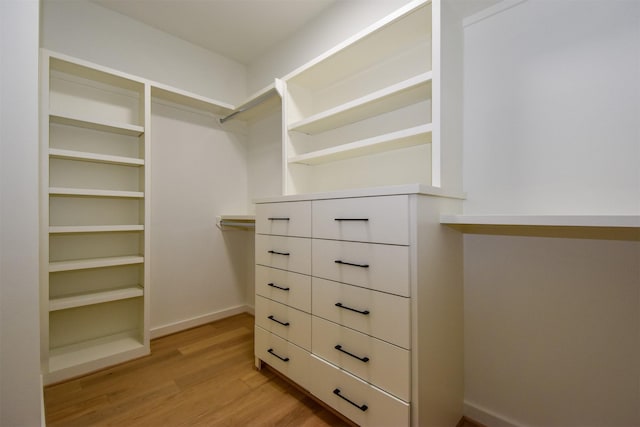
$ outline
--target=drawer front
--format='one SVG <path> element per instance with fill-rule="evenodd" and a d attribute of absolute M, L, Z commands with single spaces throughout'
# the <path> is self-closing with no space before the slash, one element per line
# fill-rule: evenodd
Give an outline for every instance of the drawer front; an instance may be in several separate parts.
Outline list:
<path fill-rule="evenodd" d="M 306 389 L 309 384 L 310 371 L 309 368 L 309 352 L 265 330 L 258 326 L 255 326 L 255 356 L 262 360 Z"/>
<path fill-rule="evenodd" d="M 409 245 L 409 211 L 408 196 L 404 195 L 396 196 L 370 197 L 324 200 L 314 201 L 312 205 L 312 236 L 316 238 Z"/>
<path fill-rule="evenodd" d="M 256 205 L 256 233 L 261 234 L 266 234 L 290 236 L 307 237 L 311 237 L 311 202 L 307 201 L 301 202 L 290 202 L 259 204 Z"/>
<path fill-rule="evenodd" d="M 309 351 L 311 350 L 311 315 L 263 297 L 256 295 L 255 308 L 255 323 L 264 329 Z"/>
<path fill-rule="evenodd" d="M 256 264 L 287 270 L 308 275 L 311 274 L 311 239 L 305 238 L 288 237 L 264 235 L 255 235 L 255 258 Z"/>
<path fill-rule="evenodd" d="M 382 426 L 387 427 L 392 426 L 396 427 L 409 425 L 410 408 L 408 404 L 376 388 L 338 368 L 312 355 L 310 361 L 311 378 L 310 387 L 310 392 L 360 426 Z"/>
<path fill-rule="evenodd" d="M 306 312 L 311 312 L 311 278 L 310 276 L 279 269 L 256 265 L 255 270 L 255 292 L 259 295 Z"/>
<path fill-rule="evenodd" d="M 312 321 L 312 353 L 322 358 L 360 378 L 407 402 L 410 400 L 410 352 L 404 349 L 326 320 L 313 316 Z"/>
<path fill-rule="evenodd" d="M 398 295 L 409 296 L 409 247 L 401 246 L 313 239 L 312 247 L 313 261 L 312 275 L 314 276 L 382 291 Z"/>
<path fill-rule="evenodd" d="M 312 314 L 391 343 L 406 349 L 410 349 L 410 300 L 411 299 L 313 277 L 312 282 Z"/>

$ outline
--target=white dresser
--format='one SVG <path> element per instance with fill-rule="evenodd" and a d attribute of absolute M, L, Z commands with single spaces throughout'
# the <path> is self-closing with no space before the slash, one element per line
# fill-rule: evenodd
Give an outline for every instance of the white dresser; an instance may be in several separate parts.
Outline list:
<path fill-rule="evenodd" d="M 402 186 L 319 194 L 276 197 L 257 201 L 256 238 L 255 356 L 258 369 L 266 363 L 357 424 L 386 426 L 419 425 L 455 426 L 462 415 L 463 382 L 462 327 L 462 248 L 460 234 L 439 224 L 440 213 L 459 212 L 461 199 L 433 194 L 434 188 L 416 185 Z"/>

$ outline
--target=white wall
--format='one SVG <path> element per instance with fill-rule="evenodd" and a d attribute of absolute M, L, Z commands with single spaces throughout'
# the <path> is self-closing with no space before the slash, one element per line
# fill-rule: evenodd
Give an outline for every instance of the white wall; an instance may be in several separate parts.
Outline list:
<path fill-rule="evenodd" d="M 42 18 L 42 47 L 84 59 L 102 65 L 228 103 L 236 104 L 246 99 L 246 71 L 243 65 L 224 57 L 201 48 L 115 12 L 87 1 L 65 0 L 44 0 Z"/>
<path fill-rule="evenodd" d="M 468 198 L 464 205 L 464 213 L 577 214 L 640 214 L 640 70 L 640 4 L 636 1 L 528 1 L 465 27 L 465 104 L 464 185 Z M 511 426 L 640 426 L 640 242 L 628 241 L 477 235 L 467 235 L 464 240 L 465 310 L 465 414 L 492 427 Z"/>
<path fill-rule="evenodd" d="M 249 92 L 252 93 L 272 83 L 274 78 L 282 77 L 372 24 L 409 2 L 411 0 L 350 0 L 348 1 L 338 1 L 310 22 L 301 30 L 292 36 L 278 44 L 250 64 L 248 68 L 248 82 Z"/>
<path fill-rule="evenodd" d="M 38 31 L 39 5 L 37 1 L 2 0 L 0 4 L 0 252 L 0 426 L 38 426 L 41 422 L 41 402 L 39 340 L 39 317 L 38 198 Z"/>

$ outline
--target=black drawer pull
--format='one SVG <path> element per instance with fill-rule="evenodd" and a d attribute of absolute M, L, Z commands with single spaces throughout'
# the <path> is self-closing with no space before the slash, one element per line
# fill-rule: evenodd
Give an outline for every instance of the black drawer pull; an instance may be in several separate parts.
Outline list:
<path fill-rule="evenodd" d="M 266 218 L 270 221 L 288 221 L 291 219 L 287 217 L 268 217 L 270 218 Z"/>
<path fill-rule="evenodd" d="M 341 394 L 341 392 L 339 388 L 337 388 L 333 390 L 333 394 L 334 394 L 351 404 L 359 409 L 364 412 L 368 409 L 368 406 L 364 404 L 363 405 L 359 405 L 349 399 Z"/>
<path fill-rule="evenodd" d="M 351 263 L 340 260 L 335 260 L 334 262 L 338 264 L 346 265 L 364 268 L 369 268 L 369 264 L 361 264 Z"/>
<path fill-rule="evenodd" d="M 370 220 L 367 218 L 334 218 L 334 221 L 363 221 L 365 222 Z"/>
<path fill-rule="evenodd" d="M 334 348 L 339 351 L 348 355 L 365 363 L 367 363 L 370 359 L 367 357 L 360 357 L 343 349 L 341 345 L 336 345 Z"/>
<path fill-rule="evenodd" d="M 275 353 L 272 348 L 271 348 L 267 350 L 267 352 L 276 357 L 284 362 L 288 362 L 290 360 L 288 357 L 284 357 L 284 358 Z"/>
<path fill-rule="evenodd" d="M 269 250 L 268 253 L 272 254 L 288 256 L 291 254 L 287 252 L 282 252 L 271 250 Z"/>
<path fill-rule="evenodd" d="M 291 289 L 287 287 L 281 287 L 273 283 L 268 283 L 267 285 L 274 288 L 285 291 L 289 291 Z"/>
<path fill-rule="evenodd" d="M 358 314 L 369 315 L 371 311 L 367 310 L 362 310 L 364 311 L 359 310 L 346 306 L 339 302 L 335 303 L 335 306 L 341 308 L 355 312 L 360 313 Z"/>
<path fill-rule="evenodd" d="M 283 322 L 278 320 L 272 315 L 271 315 L 267 318 L 281 325 L 285 326 L 289 326 L 291 324 L 288 322 Z"/>

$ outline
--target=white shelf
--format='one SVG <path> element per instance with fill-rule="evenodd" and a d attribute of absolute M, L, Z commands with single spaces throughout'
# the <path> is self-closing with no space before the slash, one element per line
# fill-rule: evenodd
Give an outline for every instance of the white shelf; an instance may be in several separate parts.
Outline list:
<path fill-rule="evenodd" d="M 49 372 L 54 373 L 61 370 L 72 368 L 76 368 L 85 364 L 107 359 L 115 355 L 135 351 L 144 351 L 145 347 L 137 337 L 135 332 L 126 332 L 119 334 L 113 335 L 79 343 L 63 347 L 56 348 L 49 350 Z"/>
<path fill-rule="evenodd" d="M 95 226 L 49 226 L 49 234 L 58 234 L 81 233 L 111 232 L 144 231 L 144 225 L 99 225 Z"/>
<path fill-rule="evenodd" d="M 204 111 L 217 115 L 227 115 L 233 111 L 233 105 L 219 101 L 176 88 L 155 82 L 151 82 L 151 94 L 152 98 L 156 98 Z"/>
<path fill-rule="evenodd" d="M 313 134 L 336 128 L 368 118 L 425 100 L 431 98 L 431 86 L 432 72 L 427 72 L 346 103 L 316 114 L 292 124 L 287 128 L 291 131 Z"/>
<path fill-rule="evenodd" d="M 280 93 L 276 87 L 276 82 L 270 85 L 251 96 L 245 101 L 234 109 L 230 114 L 220 119 L 220 123 L 223 123 L 233 118 L 243 120 L 251 120 L 263 115 L 268 111 L 273 111 L 281 107 L 281 102 Z"/>
<path fill-rule="evenodd" d="M 141 136 L 144 132 L 144 128 L 145 127 L 126 123 L 121 123 L 95 120 L 87 118 L 62 114 L 51 114 L 50 115 L 50 122 L 59 124 L 79 127 L 130 136 Z"/>
<path fill-rule="evenodd" d="M 426 144 L 431 142 L 431 134 L 432 128 L 431 124 L 423 125 L 362 140 L 300 155 L 289 158 L 288 162 L 313 165 L 336 161 L 388 151 Z"/>
<path fill-rule="evenodd" d="M 517 226 L 549 226 L 572 227 L 609 227 L 640 228 L 640 215 L 441 215 L 441 223 L 449 225 L 494 225 Z"/>
<path fill-rule="evenodd" d="M 98 197 L 128 198 L 144 198 L 144 192 L 126 191 L 111 190 L 91 189 L 72 188 L 52 187 L 49 190 L 49 194 L 55 196 L 75 196 Z"/>
<path fill-rule="evenodd" d="M 131 157 L 117 156 L 94 153 L 51 148 L 49 151 L 49 157 L 54 158 L 84 161 L 99 163 L 115 164 L 129 166 L 144 166 L 144 159 L 135 158 Z"/>
<path fill-rule="evenodd" d="M 54 311 L 67 309 L 108 302 L 138 297 L 143 296 L 143 288 L 138 286 L 131 286 L 122 288 L 114 289 L 106 291 L 78 294 L 52 299 L 49 302 L 49 311 Z"/>
<path fill-rule="evenodd" d="M 126 265 L 136 264 L 140 264 L 144 262 L 144 256 L 124 256 L 122 257 L 116 257 L 96 258 L 80 260 L 75 260 L 51 262 L 49 264 L 49 272 L 56 272 L 78 270 Z"/>

